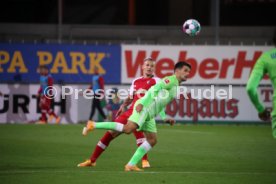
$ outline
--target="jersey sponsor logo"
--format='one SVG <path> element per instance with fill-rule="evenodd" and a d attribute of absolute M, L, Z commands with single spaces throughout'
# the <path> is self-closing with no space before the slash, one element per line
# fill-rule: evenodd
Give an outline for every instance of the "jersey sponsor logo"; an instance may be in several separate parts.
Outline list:
<path fill-rule="evenodd" d="M 170 80 L 169 79 L 165 79 L 165 83 L 168 84 L 170 83 Z"/>

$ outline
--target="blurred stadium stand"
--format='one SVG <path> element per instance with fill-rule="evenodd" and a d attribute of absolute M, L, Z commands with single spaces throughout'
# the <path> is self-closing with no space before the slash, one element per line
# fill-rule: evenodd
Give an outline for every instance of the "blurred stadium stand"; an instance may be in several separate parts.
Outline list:
<path fill-rule="evenodd" d="M 190 45 L 214 45 L 215 43 L 214 37 L 215 33 L 215 28 L 210 26 L 203 26 L 199 37 L 192 37 L 194 38 L 185 35 L 181 30 L 182 26 L 128 26 L 130 25 L 121 26 L 111 25 L 113 26 L 103 25 L 62 25 L 62 43 L 83 44 L 119 44 L 123 43 L 132 44 L 155 44 Z M 58 34 L 58 24 L 27 24 L 5 23 L 0 23 L 0 42 L 21 43 L 59 43 Z M 252 26 L 246 27 L 229 27 L 223 26 L 219 28 L 219 45 L 271 45 L 275 27 L 256 27 Z"/>

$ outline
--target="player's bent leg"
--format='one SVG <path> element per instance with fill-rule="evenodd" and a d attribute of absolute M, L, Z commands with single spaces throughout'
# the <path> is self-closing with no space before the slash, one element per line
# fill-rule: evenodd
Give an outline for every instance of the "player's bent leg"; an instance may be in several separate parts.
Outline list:
<path fill-rule="evenodd" d="M 55 123 L 58 124 L 60 123 L 61 118 L 55 114 L 53 110 L 50 108 L 49 109 L 47 113 L 49 114 L 49 116 L 48 121 L 51 122 L 54 117 L 55 119 Z"/>
<path fill-rule="evenodd" d="M 157 141 L 157 134 L 155 133 L 149 132 L 145 132 L 146 140 L 151 146 L 152 147 L 156 145 Z M 147 157 L 147 154 L 145 154 L 142 159 L 142 166 L 144 168 L 149 168 L 150 166 L 149 162 L 147 161 L 149 160 L 145 160 L 143 159 L 146 155 Z"/>
<path fill-rule="evenodd" d="M 122 123 L 124 122 L 124 119 L 120 119 L 122 120 L 121 123 L 113 122 L 96 122 L 89 120 L 87 123 L 86 127 L 84 127 L 82 133 L 84 136 L 88 134 L 91 131 L 95 129 L 100 129 L 113 130 L 119 132 L 123 132 L 124 126 Z M 137 125 L 126 125 L 127 127 L 125 129 L 126 132 L 132 132 L 135 128 L 132 130 L 130 130 L 130 128 L 137 127 Z M 116 120 L 121 120 L 117 118 Z"/>
<path fill-rule="evenodd" d="M 133 133 L 136 139 L 137 146 L 139 147 L 146 139 L 143 132 L 141 131 L 135 131 L 137 130 L 133 131 Z M 148 160 L 148 156 L 149 155 L 145 154 L 142 159 L 142 168 L 149 168 L 150 166 L 150 164 Z"/>
<path fill-rule="evenodd" d="M 157 142 L 157 135 L 156 133 L 146 132 L 145 131 L 146 139 L 146 140 L 151 146 L 152 148 Z M 142 161 L 142 168 L 149 168 L 150 166 L 150 165 L 147 159 L 143 159 L 145 158 L 146 155 L 147 157 L 147 153 L 143 156 Z"/>
<path fill-rule="evenodd" d="M 107 131 L 112 135 L 113 139 L 121 135 L 123 133 L 121 132 L 114 131 L 112 130 Z"/>
<path fill-rule="evenodd" d="M 41 117 L 37 123 L 38 124 L 47 124 L 47 115 L 46 117 L 47 110 L 43 109 L 41 109 Z"/>
<path fill-rule="evenodd" d="M 100 129 L 113 130 L 119 132 L 123 132 L 123 129 L 124 125 L 120 123 L 114 122 L 96 122 L 89 120 L 87 123 L 86 127 L 83 128 L 82 134 L 85 136 L 91 131 L 95 129 Z"/>
<path fill-rule="evenodd" d="M 128 163 L 125 168 L 126 171 L 130 171 L 128 170 L 126 169 L 128 168 L 137 168 L 136 166 L 137 164 L 142 158 L 152 147 L 152 145 L 147 141 L 149 140 L 147 140 L 143 142 L 138 148 Z M 155 145 L 157 141 L 152 139 L 157 138 L 156 133 L 152 132 L 147 132 L 146 135 L 147 139 L 148 137 L 151 139 L 149 139 L 153 145 Z"/>
<path fill-rule="evenodd" d="M 90 157 L 90 163 L 96 164 L 96 161 L 106 149 L 109 145 L 112 140 L 122 134 L 120 133 L 122 132 L 112 131 L 114 130 L 110 130 L 105 133 L 105 134 L 100 140 L 96 146 L 93 152 Z M 124 124 L 128 123 L 127 122 L 127 120 L 128 116 L 118 116 L 115 121 Z M 94 125 L 92 121 L 88 121 L 87 126 L 87 130 L 89 129 L 93 129 L 94 127 Z"/>
<path fill-rule="evenodd" d="M 113 130 L 118 132 L 122 132 L 128 134 L 132 133 L 134 130 L 138 128 L 138 125 L 136 123 L 129 121 L 128 122 L 126 125 L 120 124 L 122 123 L 112 122 L 100 122 L 88 121 L 86 127 L 83 128 L 83 132 L 82 133 L 84 136 L 88 134 L 88 132 L 89 132 L 95 129 L 102 129 Z"/>
<path fill-rule="evenodd" d="M 37 124 L 46 124 L 47 122 L 47 117 L 46 113 L 47 115 L 48 106 L 46 102 L 47 98 L 43 95 L 41 97 L 40 95 L 39 107 L 41 111 L 41 117 L 39 121 L 38 120 Z"/>
<path fill-rule="evenodd" d="M 141 131 L 134 130 L 133 133 L 134 137 L 135 135 L 136 141 L 137 146 L 140 146 L 146 139 L 144 133 Z"/>
<path fill-rule="evenodd" d="M 123 126 L 123 128 L 122 132 L 126 134 L 129 134 L 136 130 L 138 127 L 138 125 L 136 123 L 129 120 L 126 125 Z"/>
<path fill-rule="evenodd" d="M 120 135 L 121 133 L 113 131 L 107 131 L 105 134 L 100 140 L 97 144 L 90 158 L 91 163 L 96 163 L 96 161 L 106 149 L 109 145 L 112 140 Z"/>
<path fill-rule="evenodd" d="M 157 134 L 152 132 L 145 132 L 146 139 L 147 141 L 152 147 L 156 145 L 157 143 Z"/>
<path fill-rule="evenodd" d="M 109 145 L 110 142 L 116 137 L 118 137 L 121 133 L 113 131 L 107 131 L 103 137 L 100 140 L 97 144 L 91 156 L 90 155 L 90 159 L 83 162 L 79 164 L 78 163 L 78 167 L 95 167 L 96 165 L 96 161 L 100 156 L 106 149 Z"/>

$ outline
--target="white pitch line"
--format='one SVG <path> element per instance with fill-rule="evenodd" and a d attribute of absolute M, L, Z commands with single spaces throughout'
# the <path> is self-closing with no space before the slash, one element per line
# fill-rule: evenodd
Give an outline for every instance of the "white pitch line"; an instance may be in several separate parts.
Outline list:
<path fill-rule="evenodd" d="M 250 172 L 215 172 L 209 171 L 211 172 L 205 171 L 200 171 L 196 172 L 190 171 L 167 171 L 169 172 L 163 171 L 153 171 L 135 172 L 115 171 L 91 171 L 78 170 L 80 171 L 72 170 L 56 170 L 50 171 L 32 170 L 13 170 L 9 171 L 0 171 L 0 174 L 24 174 L 43 173 L 74 173 L 78 172 L 85 173 L 101 173 L 120 174 L 134 173 L 137 174 L 199 174 L 210 175 L 208 174 L 217 175 L 215 174 L 222 175 L 276 175 L 276 172 L 274 173 Z"/>

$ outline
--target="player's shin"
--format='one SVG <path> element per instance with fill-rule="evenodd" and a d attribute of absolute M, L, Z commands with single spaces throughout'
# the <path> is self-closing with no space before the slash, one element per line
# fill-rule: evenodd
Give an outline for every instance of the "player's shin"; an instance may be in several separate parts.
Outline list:
<path fill-rule="evenodd" d="M 46 112 L 47 114 L 47 111 L 43 109 L 41 111 L 41 120 L 40 118 L 41 121 L 46 123 L 47 119 Z"/>
<path fill-rule="evenodd" d="M 112 122 L 101 122 L 99 123 L 95 123 L 95 128 L 98 129 L 114 130 L 120 132 L 124 131 L 123 130 L 124 125 L 120 123 Z"/>
<path fill-rule="evenodd" d="M 90 158 L 91 162 L 91 163 L 95 163 L 98 158 L 102 153 L 108 146 L 110 142 L 114 139 L 111 133 L 107 131 L 105 134 L 97 144 L 93 152 L 93 153 Z"/>
<path fill-rule="evenodd" d="M 122 132 L 124 127 L 124 125 L 119 123 L 113 122 L 96 122 L 89 120 L 84 128 L 83 127 L 82 134 L 85 136 L 91 131 L 95 129 L 99 129 L 114 130 L 118 132 Z"/>
<path fill-rule="evenodd" d="M 144 141 L 138 148 L 134 154 L 131 159 L 128 163 L 128 165 L 133 166 L 137 164 L 148 151 L 152 148 L 151 145 L 147 142 L 149 141 Z"/>
<path fill-rule="evenodd" d="M 57 116 L 52 109 L 49 109 L 47 113 L 51 116 L 54 116 L 52 117 L 57 118 Z"/>
<path fill-rule="evenodd" d="M 136 139 L 136 143 L 138 147 L 147 139 L 144 137 L 144 133 L 140 131 L 135 131 L 137 130 L 133 131 L 133 133 Z M 148 158 L 147 154 L 145 154 L 142 159 L 143 160 L 148 160 Z"/>

